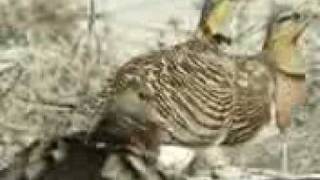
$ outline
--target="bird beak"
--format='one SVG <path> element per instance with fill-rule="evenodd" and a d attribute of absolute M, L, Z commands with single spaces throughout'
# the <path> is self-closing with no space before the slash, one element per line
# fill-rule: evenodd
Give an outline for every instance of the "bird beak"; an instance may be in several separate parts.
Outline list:
<path fill-rule="evenodd" d="M 307 28 L 311 21 L 311 18 L 309 18 L 305 20 L 298 29 L 296 34 L 293 39 L 295 43 L 297 40 L 305 30 Z"/>

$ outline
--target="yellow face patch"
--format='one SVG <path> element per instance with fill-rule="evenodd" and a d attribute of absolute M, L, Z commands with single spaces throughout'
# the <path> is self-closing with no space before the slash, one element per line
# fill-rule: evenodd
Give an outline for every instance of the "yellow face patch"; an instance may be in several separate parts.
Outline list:
<path fill-rule="evenodd" d="M 299 39 L 303 33 L 307 25 L 306 23 L 298 20 L 292 19 L 288 19 L 288 21 L 280 24 L 276 24 L 272 31 L 271 38 L 269 43 L 269 47 L 276 61 L 278 69 L 289 75 L 300 76 L 305 76 L 305 60 L 302 56 L 298 42 Z"/>
<path fill-rule="evenodd" d="M 205 21 L 204 22 L 202 25 L 201 30 L 206 36 L 210 36 L 216 33 L 219 27 L 225 22 L 226 18 L 230 12 L 231 6 L 231 2 L 228 0 L 219 0 L 212 6 L 209 6 L 209 7 L 213 8 L 206 11 L 210 12 L 205 15 L 208 17 L 203 17 L 201 18 Z"/>

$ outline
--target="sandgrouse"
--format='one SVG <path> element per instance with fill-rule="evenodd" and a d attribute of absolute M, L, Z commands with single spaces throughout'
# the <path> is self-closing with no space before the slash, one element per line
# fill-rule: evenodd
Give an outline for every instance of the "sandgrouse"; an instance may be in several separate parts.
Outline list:
<path fill-rule="evenodd" d="M 206 146 L 212 144 L 220 144 L 231 145 L 247 141 L 255 135 L 265 124 L 269 123 L 274 115 L 273 108 L 275 104 L 275 80 L 273 76 L 273 68 L 266 54 L 262 54 L 251 56 L 230 56 L 220 52 L 214 43 L 201 39 L 196 38 L 180 44 L 173 47 L 134 58 L 120 68 L 114 76 L 108 82 L 104 90 L 105 96 L 112 96 L 129 88 L 133 81 L 134 82 L 145 88 L 152 100 L 149 105 L 154 111 L 153 118 L 159 123 L 162 128 L 162 140 L 166 142 L 175 143 L 191 146 Z"/>
<path fill-rule="evenodd" d="M 299 46 L 298 42 L 307 26 L 309 22 L 310 17 L 304 14 L 288 8 L 286 11 L 282 11 L 273 17 L 274 18 L 270 24 L 270 27 L 266 27 L 267 31 L 267 36 L 264 49 L 268 51 L 269 55 L 273 59 L 275 68 L 276 69 L 275 73 L 277 81 L 276 92 L 276 108 L 278 113 L 276 122 L 283 135 L 283 161 L 282 165 L 283 170 L 287 171 L 287 155 L 286 134 L 285 130 L 290 126 L 291 112 L 292 108 L 297 105 L 301 105 L 305 103 L 306 99 L 305 72 L 305 60 L 301 53 L 301 46 Z M 220 17 L 219 12 L 222 6 L 223 5 L 227 7 L 228 3 L 228 0 L 222 1 L 214 7 L 212 0 L 207 0 L 204 7 L 205 14 L 202 15 L 199 27 L 200 31 L 205 37 L 210 38 L 215 36 L 214 32 L 215 28 L 219 28 L 220 23 L 216 17 Z"/>

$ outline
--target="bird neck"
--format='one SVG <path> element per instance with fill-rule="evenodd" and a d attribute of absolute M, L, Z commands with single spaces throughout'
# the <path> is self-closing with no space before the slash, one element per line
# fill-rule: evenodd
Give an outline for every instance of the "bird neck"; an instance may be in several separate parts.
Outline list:
<path fill-rule="evenodd" d="M 278 115 L 278 119 L 277 123 L 281 130 L 282 129 L 289 127 L 291 123 L 292 108 L 296 106 L 302 105 L 306 103 L 306 90 L 305 81 L 303 77 L 294 77 L 280 71 L 276 73 L 277 79 L 276 101 L 279 114 Z"/>
<path fill-rule="evenodd" d="M 283 73 L 288 75 L 293 76 L 303 77 L 305 74 L 305 63 L 301 54 L 299 50 L 297 49 L 296 44 L 293 44 L 292 41 L 277 41 L 279 42 L 274 42 L 272 47 L 268 51 L 272 54 L 271 55 L 274 60 L 277 70 Z"/>

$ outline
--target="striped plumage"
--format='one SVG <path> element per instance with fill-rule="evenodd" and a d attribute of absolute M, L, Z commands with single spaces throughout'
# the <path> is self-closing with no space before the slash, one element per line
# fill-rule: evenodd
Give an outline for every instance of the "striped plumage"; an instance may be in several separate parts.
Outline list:
<path fill-rule="evenodd" d="M 288 38 L 278 39 L 277 34 L 272 27 L 265 46 L 267 53 L 251 56 L 238 56 L 228 55 L 219 51 L 217 43 L 200 38 L 190 40 L 170 48 L 140 56 L 132 59 L 121 67 L 105 86 L 104 96 L 111 97 L 128 89 L 132 88 L 132 83 L 148 91 L 149 105 L 154 112 L 153 119 L 158 122 L 163 129 L 161 136 L 163 142 L 190 146 L 205 147 L 214 144 L 233 145 L 245 142 L 254 137 L 264 125 L 276 121 L 276 97 L 276 87 L 276 76 L 280 77 L 276 69 L 279 68 L 279 47 L 275 47 L 279 41 L 283 40 L 290 42 L 290 37 L 296 37 L 299 31 L 290 31 Z M 214 34 L 208 36 L 209 31 L 204 33 L 207 38 L 217 38 Z M 211 21 L 209 19 L 204 18 L 203 21 Z M 212 18 L 215 14 L 209 13 Z M 210 19 L 216 21 L 215 17 Z M 199 24 L 204 25 L 211 22 Z"/>
<path fill-rule="evenodd" d="M 169 49 L 151 53 L 134 58 L 120 68 L 107 84 L 102 96 L 112 96 L 129 88 L 136 83 L 145 88 L 149 93 L 152 100 L 149 104 L 155 110 L 154 119 L 160 123 L 163 128 L 161 141 L 191 146 L 206 146 L 212 144 L 220 144 L 231 145 L 247 141 L 275 116 L 274 99 L 274 92 L 275 80 L 273 76 L 273 68 L 268 57 L 263 55 L 234 57 L 219 52 L 215 42 L 209 42 L 201 38 L 187 41 Z M 230 39 L 217 35 L 212 35 L 218 27 L 225 23 L 231 7 L 231 1 L 227 0 L 212 1 L 208 0 L 204 6 L 199 26 L 204 32 L 205 37 L 214 38 L 217 43 L 224 41 L 231 44 Z"/>
<path fill-rule="evenodd" d="M 206 41 L 202 39 L 194 39 L 167 49 L 134 58 L 129 62 L 123 65 L 117 72 L 114 77 L 110 79 L 106 86 L 104 93 L 105 96 L 112 96 L 129 88 L 131 88 L 131 84 L 138 84 L 146 89 L 151 100 L 149 104 L 154 111 L 153 118 L 161 124 L 163 141 L 171 143 L 176 143 L 191 146 L 197 146 L 215 144 L 220 144 L 231 145 L 244 142 L 253 137 L 258 130 L 270 121 L 272 115 L 273 93 L 275 83 L 272 72 L 272 67 L 267 56 L 261 55 L 249 57 L 231 56 L 221 53 L 217 48 L 214 43 Z"/>

